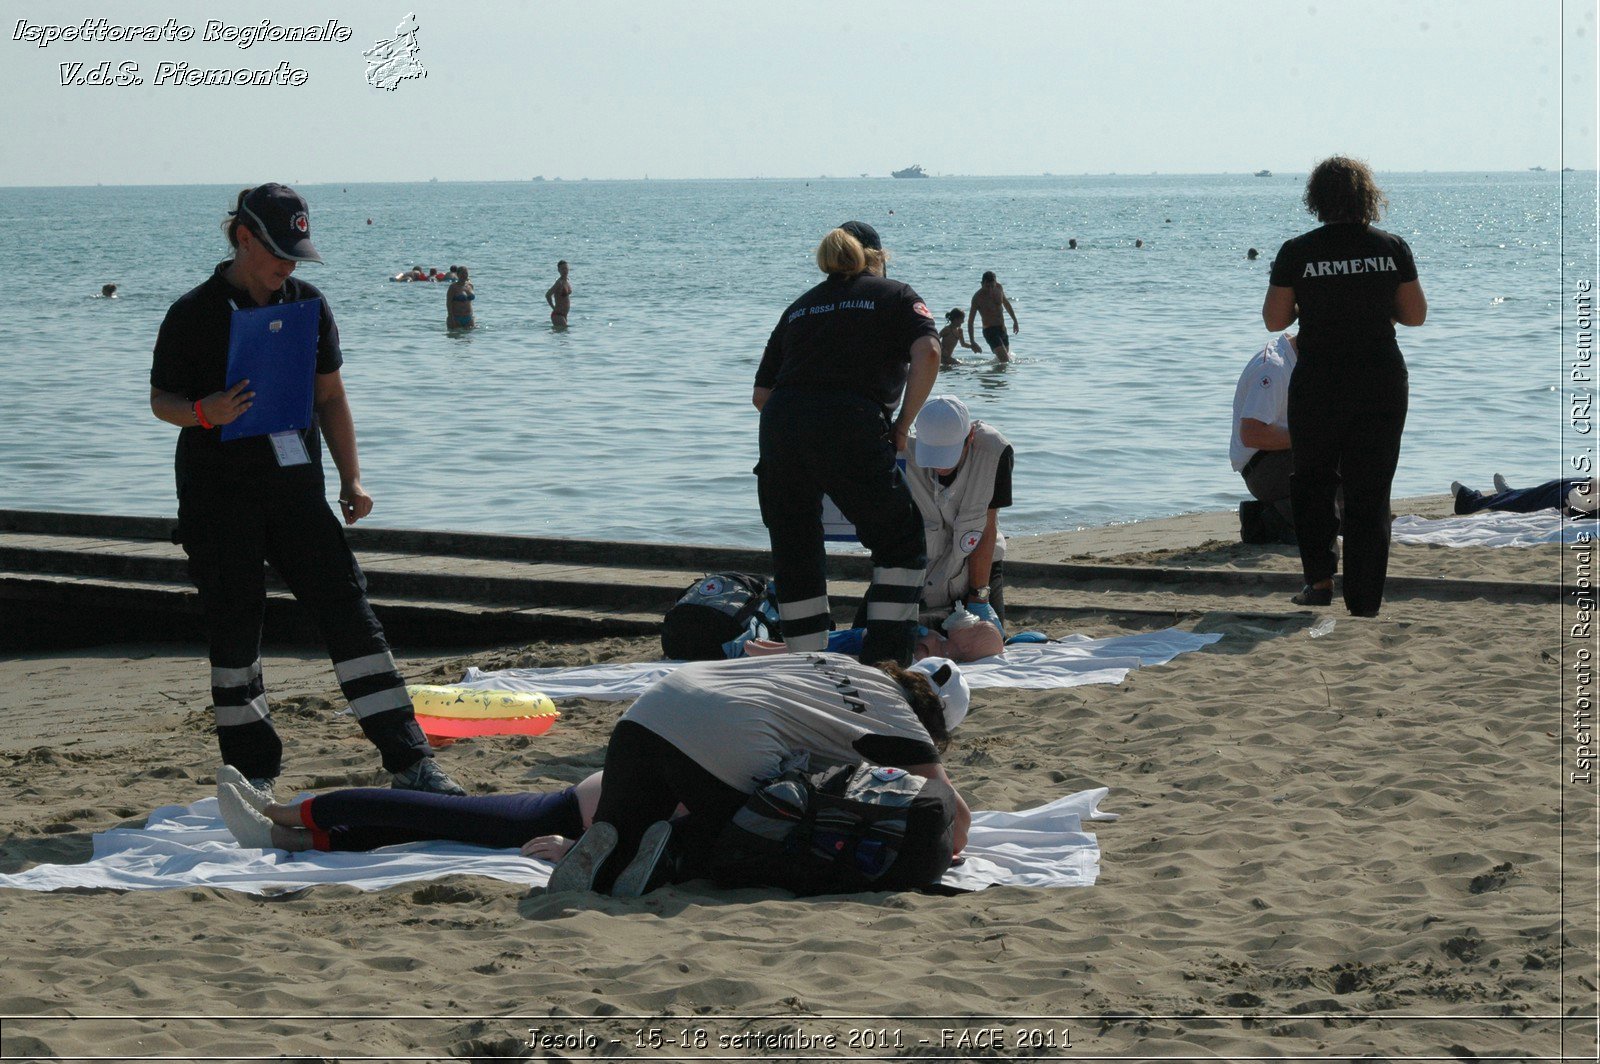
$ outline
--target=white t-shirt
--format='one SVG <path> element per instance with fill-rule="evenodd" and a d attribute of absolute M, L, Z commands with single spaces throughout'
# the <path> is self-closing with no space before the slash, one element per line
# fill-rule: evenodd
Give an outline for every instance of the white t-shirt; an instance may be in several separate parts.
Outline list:
<path fill-rule="evenodd" d="M 766 657 L 686 663 L 644 692 L 620 719 L 634 721 L 665 739 L 718 778 L 745 793 L 753 793 L 758 783 L 777 774 L 782 760 L 795 750 L 811 753 L 814 772 L 830 763 L 871 762 L 902 767 L 939 761 L 932 740 L 896 682 L 880 670 L 842 654 L 791 653 Z"/>
<path fill-rule="evenodd" d="M 1287 429 L 1287 398 L 1289 382 L 1296 362 L 1296 352 L 1286 333 L 1271 341 L 1250 360 L 1238 382 L 1232 408 L 1232 426 L 1230 448 L 1230 463 L 1236 472 L 1242 470 L 1258 449 L 1245 446 L 1240 437 L 1240 422 L 1242 418 L 1252 418 L 1270 426 Z"/>

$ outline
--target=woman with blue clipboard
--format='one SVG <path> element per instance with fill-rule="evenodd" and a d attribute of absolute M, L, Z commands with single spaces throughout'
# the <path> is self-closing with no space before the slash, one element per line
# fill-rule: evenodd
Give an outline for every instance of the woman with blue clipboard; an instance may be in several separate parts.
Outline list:
<path fill-rule="evenodd" d="M 340 475 L 340 505 L 347 525 L 368 515 L 374 503 L 361 486 L 354 425 L 340 375 L 342 360 L 337 325 L 318 289 L 292 276 L 298 261 L 322 261 L 310 240 L 307 204 L 293 189 L 270 182 L 242 192 L 223 226 L 235 255 L 218 265 L 208 280 L 173 303 L 159 331 L 151 373 L 151 407 L 157 418 L 181 428 L 176 456 L 180 535 L 207 619 L 213 700 L 222 759 L 268 793 L 280 771 L 282 746 L 271 721 L 259 654 L 265 595 L 263 563 L 268 561 L 316 622 L 326 642 L 343 692 L 398 788 L 456 794 L 466 793 L 434 761 L 380 624 L 367 601 L 365 579 L 325 498 L 321 453 L 322 434 Z"/>

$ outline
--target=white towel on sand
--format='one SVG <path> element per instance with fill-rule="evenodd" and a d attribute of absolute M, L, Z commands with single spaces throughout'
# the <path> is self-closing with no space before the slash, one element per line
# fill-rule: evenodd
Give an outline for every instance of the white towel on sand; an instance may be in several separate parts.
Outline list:
<path fill-rule="evenodd" d="M 115 829 L 94 835 L 92 860 L 78 865 L 42 865 L 0 877 L 0 887 L 42 891 L 94 888 L 125 890 L 220 888 L 261 895 L 285 893 L 318 884 L 335 883 L 372 891 L 454 875 L 477 875 L 526 886 L 544 886 L 553 865 L 520 855 L 516 850 L 492 850 L 459 843 L 433 842 L 392 846 L 369 852 L 289 854 L 280 850 L 243 849 L 237 845 L 221 821 L 214 796 L 186 806 L 164 806 L 154 811 L 143 829 Z M 1069 887 L 1093 885 L 1098 874 L 1099 852 L 1095 835 L 1082 832 L 1082 820 L 1116 818 L 1097 809 L 1108 789 L 1098 788 L 1063 797 L 1046 805 L 1014 813 L 976 811 L 965 860 L 945 875 L 944 884 L 972 891 L 990 886 Z"/>
<path fill-rule="evenodd" d="M 1546 510 L 1523 514 L 1489 511 L 1440 519 L 1429 519 L 1414 515 L 1397 516 L 1391 527 L 1391 540 L 1396 543 L 1433 545 L 1455 547 L 1521 547 L 1547 543 L 1576 542 L 1580 531 L 1594 536 L 1596 526 L 1593 518 L 1565 519 L 1558 510 Z"/>
<path fill-rule="evenodd" d="M 1044 689 L 1121 683 L 1129 671 L 1148 665 L 1164 664 L 1181 654 L 1202 648 L 1221 639 L 1220 633 L 1202 634 L 1171 628 L 1151 633 L 1098 639 L 1077 635 L 1042 644 L 1018 644 L 1007 647 L 1005 654 L 963 665 L 964 674 L 973 689 L 1006 687 Z M 539 692 L 553 699 L 578 698 L 601 700 L 630 700 L 683 663 L 676 660 L 554 668 L 534 668 L 487 671 L 469 667 L 460 685 L 482 689 Z"/>

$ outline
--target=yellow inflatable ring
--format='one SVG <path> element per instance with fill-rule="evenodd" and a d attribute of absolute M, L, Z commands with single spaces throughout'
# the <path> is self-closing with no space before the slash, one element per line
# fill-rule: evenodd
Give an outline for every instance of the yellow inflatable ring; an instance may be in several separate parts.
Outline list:
<path fill-rule="evenodd" d="M 417 715 L 461 719 L 499 719 L 538 716 L 560 716 L 551 700 L 542 693 L 498 691 L 439 685 L 411 685 L 407 688 Z"/>

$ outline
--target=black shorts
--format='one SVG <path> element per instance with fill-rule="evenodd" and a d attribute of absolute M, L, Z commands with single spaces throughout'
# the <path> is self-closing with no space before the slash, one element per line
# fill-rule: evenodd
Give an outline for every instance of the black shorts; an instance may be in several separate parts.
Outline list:
<path fill-rule="evenodd" d="M 982 334 L 991 351 L 996 352 L 1003 348 L 1009 349 L 1009 337 L 1006 328 L 1002 325 L 991 327 L 983 327 Z"/>

